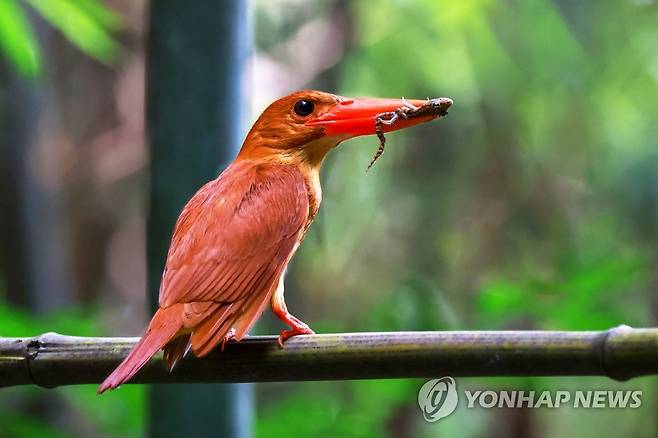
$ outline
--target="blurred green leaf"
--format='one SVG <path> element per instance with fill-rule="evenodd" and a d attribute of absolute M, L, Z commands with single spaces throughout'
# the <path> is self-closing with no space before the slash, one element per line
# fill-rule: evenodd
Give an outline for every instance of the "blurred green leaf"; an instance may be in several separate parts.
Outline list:
<path fill-rule="evenodd" d="M 15 65 L 19 72 L 28 77 L 35 77 L 40 70 L 41 64 L 41 56 L 37 41 L 23 12 L 16 0 L 4 0 L 0 2 L 0 46 L 11 62 Z"/>
<path fill-rule="evenodd" d="M 108 63 L 117 55 L 119 47 L 116 41 L 111 37 L 103 26 L 109 20 L 113 26 L 117 25 L 111 14 L 101 14 L 98 7 L 88 0 L 81 3 L 69 0 L 25 0 L 47 20 L 58 29 L 75 45 L 88 55 L 104 63 Z M 94 19 L 100 17 L 105 23 L 100 23 Z"/>
<path fill-rule="evenodd" d="M 89 308 L 69 308 L 43 315 L 36 316 L 25 311 L 14 307 L 0 301 L 0 336 L 7 337 L 16 337 L 35 336 L 47 332 L 56 332 L 80 336 L 100 336 L 100 328 L 96 321 L 97 311 Z"/>
<path fill-rule="evenodd" d="M 120 29 L 122 23 L 119 16 L 96 0 L 25 0 L 48 22 L 63 33 L 69 41 L 89 56 L 101 62 L 108 64 L 115 59 L 121 47 L 109 33 Z M 22 75 L 33 78 L 40 73 L 42 58 L 37 39 L 19 2 L 15 0 L 1 0 L 0 5 L 0 47 L 10 61 Z"/>
<path fill-rule="evenodd" d="M 122 25 L 122 21 L 120 15 L 105 6 L 98 0 L 74 0 L 76 1 L 67 0 L 70 4 L 71 7 L 77 8 L 91 19 L 95 21 L 108 30 L 119 30 Z"/>
<path fill-rule="evenodd" d="M 554 280 L 540 280 L 531 276 L 516 282 L 503 279 L 486 282 L 478 298 L 477 305 L 482 319 L 489 323 L 500 324 L 519 318 L 533 318 L 540 328 L 584 330 L 605 329 L 618 324 L 644 325 L 645 315 L 635 307 L 628 309 L 623 306 L 610 304 L 621 300 L 631 302 L 627 290 L 634 285 L 643 283 L 650 270 L 643 258 L 638 256 L 626 257 L 620 255 L 616 257 L 599 258 L 588 262 L 569 257 L 563 261 L 560 272 Z"/>

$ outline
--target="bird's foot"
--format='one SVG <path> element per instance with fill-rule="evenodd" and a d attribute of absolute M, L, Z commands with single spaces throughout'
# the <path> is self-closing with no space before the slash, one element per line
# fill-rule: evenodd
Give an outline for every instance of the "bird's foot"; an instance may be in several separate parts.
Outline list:
<path fill-rule="evenodd" d="M 220 352 L 223 352 L 225 348 L 227 342 L 231 340 L 235 337 L 236 332 L 235 328 L 231 328 L 228 333 L 224 336 L 220 344 Z"/>
<path fill-rule="evenodd" d="M 281 331 L 278 340 L 279 347 L 282 348 L 285 341 L 291 337 L 302 334 L 315 334 L 315 332 L 305 323 L 289 313 L 286 306 L 282 294 L 275 294 L 272 300 L 272 309 L 274 313 L 281 321 L 290 326 L 290 330 L 285 330 Z"/>
<path fill-rule="evenodd" d="M 284 348 L 284 342 L 291 337 L 298 335 L 305 334 L 316 334 L 309 326 L 299 320 L 296 324 L 291 324 L 291 330 L 285 330 L 281 331 L 278 339 L 278 343 L 280 348 Z"/>

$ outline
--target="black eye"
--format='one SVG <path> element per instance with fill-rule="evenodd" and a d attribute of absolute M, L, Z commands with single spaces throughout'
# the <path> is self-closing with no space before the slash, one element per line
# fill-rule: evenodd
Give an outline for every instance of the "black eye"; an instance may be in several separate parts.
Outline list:
<path fill-rule="evenodd" d="M 300 100 L 295 103 L 294 108 L 295 113 L 300 116 L 307 116 L 309 115 L 313 112 L 314 108 L 314 103 L 308 100 Z"/>

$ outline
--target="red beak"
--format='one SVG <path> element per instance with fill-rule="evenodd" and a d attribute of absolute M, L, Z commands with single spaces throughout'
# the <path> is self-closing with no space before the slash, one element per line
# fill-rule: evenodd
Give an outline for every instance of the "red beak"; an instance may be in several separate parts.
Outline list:
<path fill-rule="evenodd" d="M 426 104 L 426 100 L 386 99 L 366 98 L 352 99 L 344 98 L 328 111 L 315 118 L 309 120 L 306 125 L 315 126 L 319 125 L 324 127 L 326 135 L 331 136 L 337 135 L 351 137 L 376 134 L 376 118 L 383 113 L 395 112 L 401 108 L 413 106 L 419 108 Z M 382 123 L 382 132 L 389 132 L 412 126 L 429 121 L 446 112 L 453 102 L 448 98 L 438 98 L 438 104 L 434 113 L 419 115 L 407 118 L 400 117 L 398 121 L 389 125 Z"/>

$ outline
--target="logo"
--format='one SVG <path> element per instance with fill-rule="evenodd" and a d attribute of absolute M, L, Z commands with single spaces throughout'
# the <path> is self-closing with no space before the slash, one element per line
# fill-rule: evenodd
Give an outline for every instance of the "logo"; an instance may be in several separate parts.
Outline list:
<path fill-rule="evenodd" d="M 435 422 L 451 414 L 456 408 L 458 402 L 458 398 L 455 380 L 451 377 L 447 376 L 439 379 L 433 379 L 425 383 L 421 388 L 418 394 L 418 403 L 424 418 L 428 422 Z"/>
<path fill-rule="evenodd" d="M 500 391 L 486 390 L 462 390 L 466 402 L 463 407 L 467 409 L 480 408 L 484 409 L 499 408 L 547 408 L 551 409 L 564 407 L 575 408 L 588 408 L 636 409 L 642 406 L 643 390 L 577 390 L 573 391 L 557 390 L 532 391 L 520 390 L 504 390 Z M 424 418 L 427 422 L 435 422 L 446 417 L 455 411 L 460 397 L 457 391 L 455 380 L 451 377 L 447 376 L 427 381 L 420 389 L 418 395 L 418 403 Z"/>

